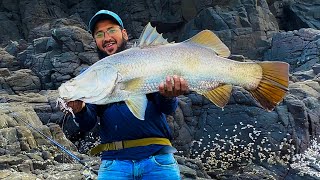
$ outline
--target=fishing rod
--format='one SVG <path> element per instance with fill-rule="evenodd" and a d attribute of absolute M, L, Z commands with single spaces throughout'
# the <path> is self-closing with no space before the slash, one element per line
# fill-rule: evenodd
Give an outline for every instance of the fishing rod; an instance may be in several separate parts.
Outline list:
<path fill-rule="evenodd" d="M 25 123 L 28 127 L 37 132 L 47 139 L 51 142 L 51 144 L 55 145 L 59 149 L 74 159 L 81 164 L 88 170 L 90 171 L 88 172 L 92 172 L 96 175 L 98 175 L 98 172 L 95 170 L 94 170 L 90 167 L 78 157 L 70 151 L 65 148 L 65 147 L 54 140 L 46 135 L 38 129 L 34 127 L 29 123 L 28 123 L 25 121 L 21 119 L 18 119 Z"/>

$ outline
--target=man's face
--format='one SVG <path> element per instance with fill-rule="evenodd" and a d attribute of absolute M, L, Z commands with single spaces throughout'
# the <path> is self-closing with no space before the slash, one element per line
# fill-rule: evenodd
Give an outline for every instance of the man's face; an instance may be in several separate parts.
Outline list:
<path fill-rule="evenodd" d="M 126 30 L 121 28 L 119 25 L 110 20 L 99 20 L 101 21 L 97 22 L 95 27 L 94 34 L 94 38 L 96 42 L 97 46 L 100 50 L 108 55 L 111 55 L 119 51 L 123 45 L 128 40 L 128 36 Z"/>

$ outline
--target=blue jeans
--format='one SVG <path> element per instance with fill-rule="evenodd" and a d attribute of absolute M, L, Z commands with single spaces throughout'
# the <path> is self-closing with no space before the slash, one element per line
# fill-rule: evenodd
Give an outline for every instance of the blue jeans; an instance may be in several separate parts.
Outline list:
<path fill-rule="evenodd" d="M 148 158 L 140 160 L 103 160 L 100 167 L 98 174 L 98 180 L 114 180 L 112 179 L 119 180 L 156 180 L 160 179 L 169 180 L 180 180 L 180 171 L 177 162 L 174 158 L 173 154 L 161 154 L 159 155 L 151 156 Z"/>

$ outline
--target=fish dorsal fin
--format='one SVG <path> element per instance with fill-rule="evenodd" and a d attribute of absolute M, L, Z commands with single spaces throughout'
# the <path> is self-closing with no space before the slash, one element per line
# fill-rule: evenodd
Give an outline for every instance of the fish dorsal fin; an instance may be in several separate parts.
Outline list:
<path fill-rule="evenodd" d="M 127 99 L 125 102 L 129 109 L 133 114 L 135 117 L 141 120 L 144 120 L 145 118 L 145 113 L 148 102 L 146 95 L 142 94 L 143 95 L 139 95 L 133 96 Z"/>
<path fill-rule="evenodd" d="M 203 95 L 207 98 L 213 103 L 217 106 L 222 108 L 228 103 L 231 93 L 232 89 L 232 85 L 222 85 L 210 91 L 203 93 Z"/>
<path fill-rule="evenodd" d="M 163 45 L 168 44 L 168 43 L 167 39 L 164 39 L 161 32 L 161 34 L 159 34 L 156 29 L 157 28 L 152 27 L 150 21 L 145 27 L 140 36 L 137 46 L 141 48 L 155 46 L 159 45 Z"/>
<path fill-rule="evenodd" d="M 191 42 L 207 47 L 211 49 L 218 55 L 222 57 L 229 57 L 230 55 L 230 51 L 229 49 L 212 31 L 208 30 L 203 30 L 191 38 L 185 41 L 186 42 Z"/>

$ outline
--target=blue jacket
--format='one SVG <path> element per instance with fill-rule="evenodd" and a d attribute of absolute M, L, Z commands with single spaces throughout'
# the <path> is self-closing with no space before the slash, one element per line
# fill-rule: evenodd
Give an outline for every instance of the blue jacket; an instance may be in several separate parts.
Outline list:
<path fill-rule="evenodd" d="M 97 116 L 100 116 L 100 131 L 101 143 L 108 143 L 116 141 L 138 139 L 150 137 L 162 137 L 172 139 L 171 132 L 166 119 L 165 114 L 170 114 L 176 110 L 178 103 L 176 98 L 166 98 L 158 93 L 148 94 L 148 104 L 146 109 L 145 120 L 139 120 L 132 114 L 124 102 L 120 102 L 106 105 L 99 105 L 87 104 L 83 110 L 76 114 L 76 120 L 79 124 L 80 129 L 87 131 L 91 130 L 97 122 Z M 148 145 L 150 146 L 137 147 L 124 149 L 113 151 L 104 151 L 102 154 L 102 160 L 111 159 L 137 160 L 149 157 L 165 146 L 162 145 Z"/>

